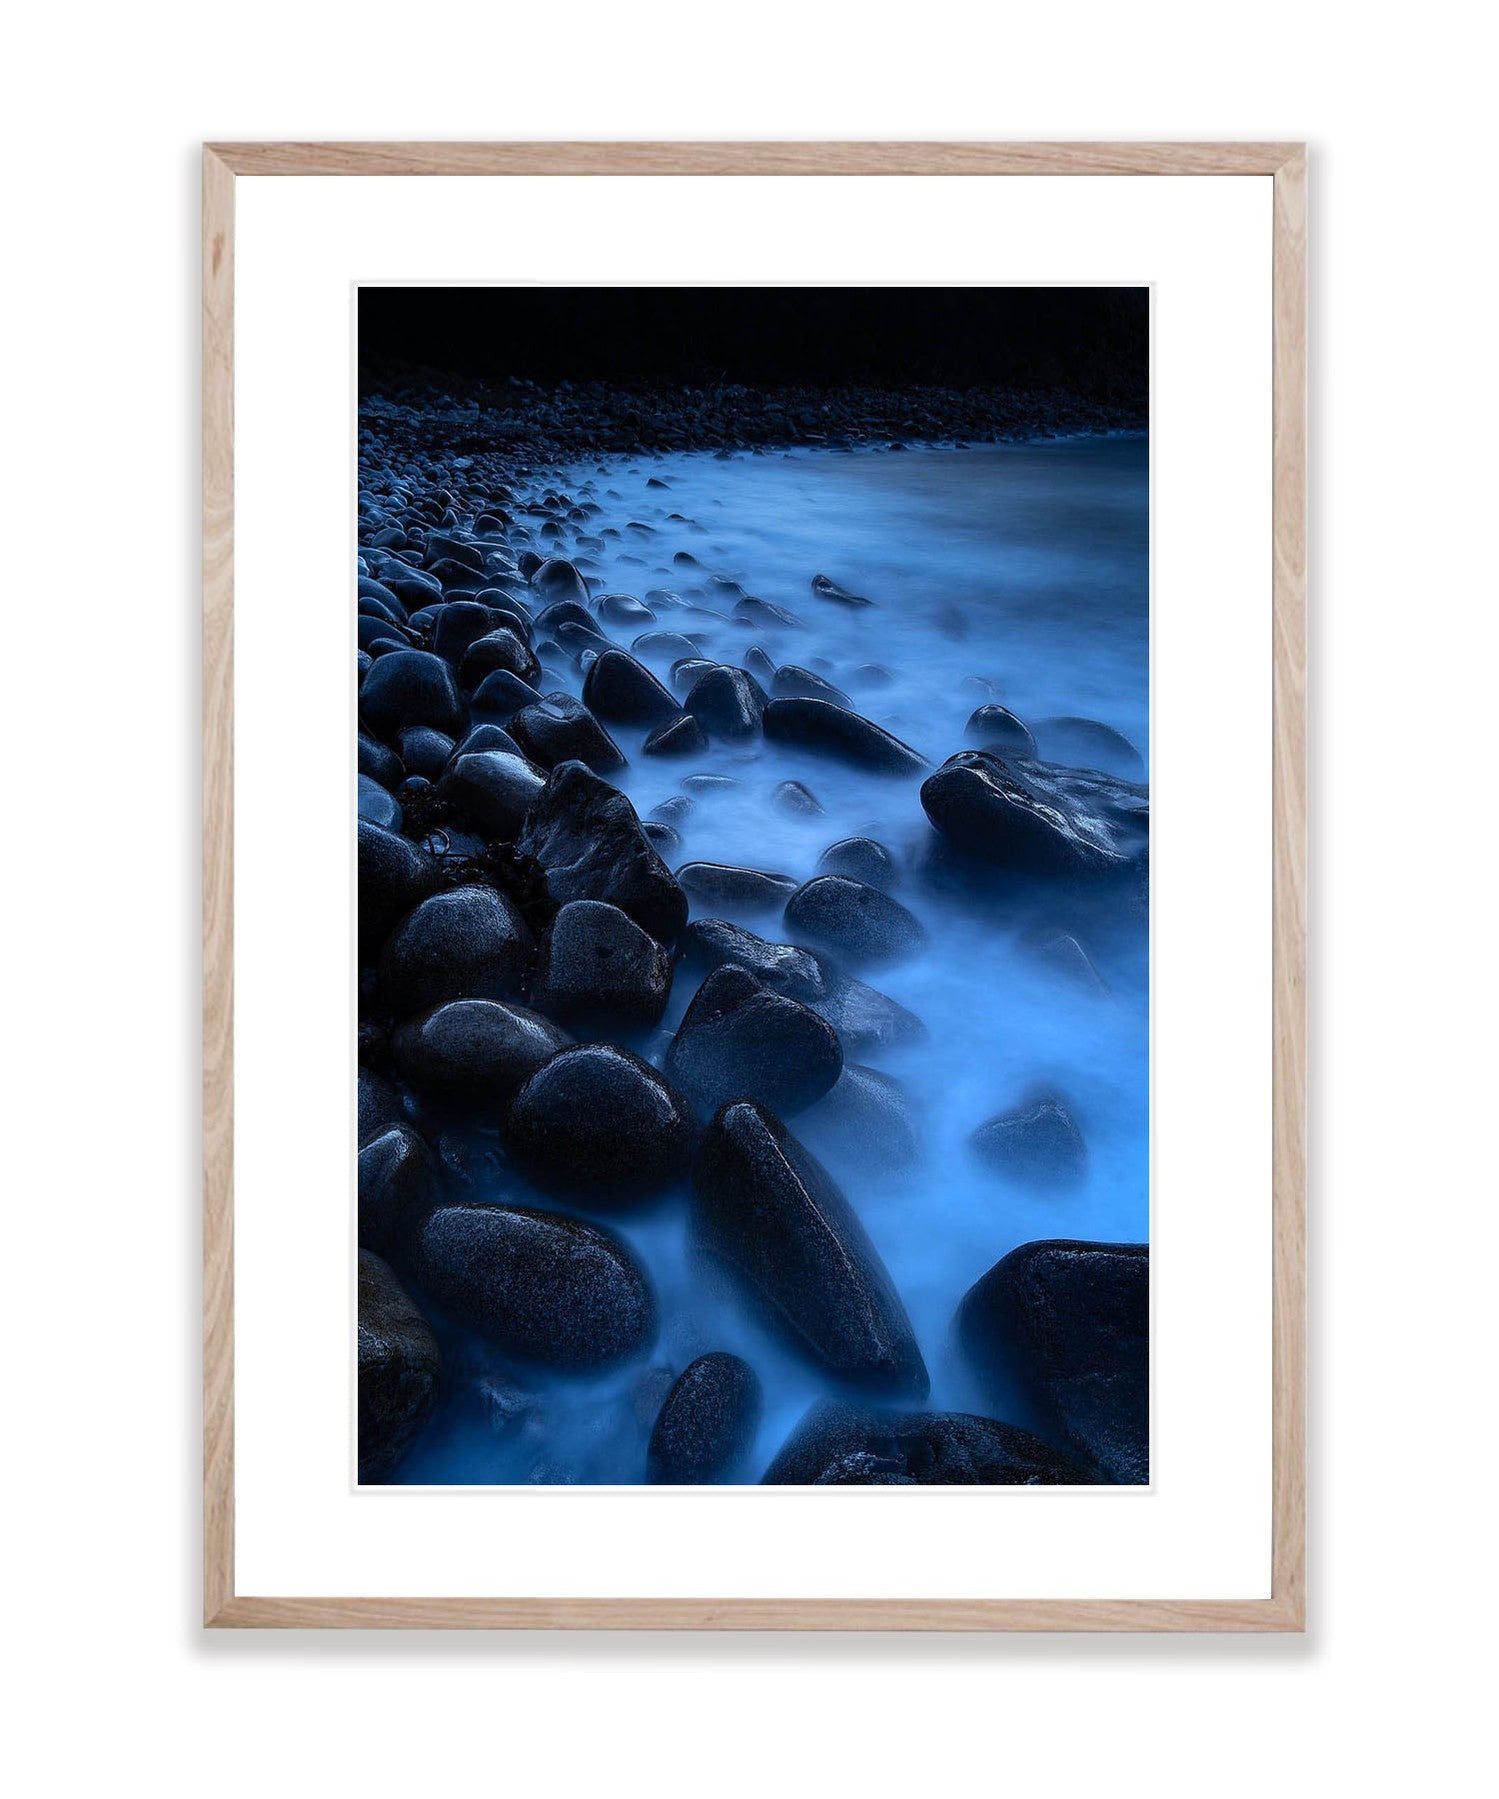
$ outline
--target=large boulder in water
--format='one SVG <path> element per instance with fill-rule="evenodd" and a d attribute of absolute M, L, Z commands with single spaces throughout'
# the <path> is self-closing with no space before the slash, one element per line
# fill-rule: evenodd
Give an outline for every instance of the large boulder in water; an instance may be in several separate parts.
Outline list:
<path fill-rule="evenodd" d="M 1035 729 L 1042 753 L 1048 760 L 1082 768 L 1094 769 L 1131 781 L 1144 781 L 1146 771 L 1143 757 L 1134 744 L 1122 733 L 1102 722 L 1085 718 L 1068 716 L 1045 718 L 1037 721 Z"/>
<path fill-rule="evenodd" d="M 1044 1426 L 1113 1484 L 1149 1483 L 1149 1253 L 1147 1245 L 1043 1239 L 1020 1246 L 991 1268 L 964 1297 L 956 1317 L 959 1342 L 977 1372 L 1003 1394 L 1017 1380 Z"/>
<path fill-rule="evenodd" d="M 400 1259 L 411 1236 L 439 1195 L 439 1176 L 435 1162 L 422 1137 L 408 1125 L 396 1123 L 379 1130 L 361 1145 L 358 1156 L 358 1226 L 360 1246 L 391 1260 Z"/>
<path fill-rule="evenodd" d="M 475 723 L 488 722 L 504 724 L 526 707 L 540 703 L 542 697 L 537 689 L 506 669 L 498 669 L 485 677 L 471 697 L 471 717 Z"/>
<path fill-rule="evenodd" d="M 363 818 L 358 823 L 358 878 L 359 950 L 362 961 L 376 954 L 394 924 L 433 890 L 437 877 L 432 857 L 408 839 Z"/>
<path fill-rule="evenodd" d="M 889 996 L 854 978 L 826 972 L 822 992 L 808 1001 L 836 1030 L 848 1058 L 882 1052 L 900 1044 L 919 1041 L 927 1035 L 926 1027 L 918 1016 Z"/>
<path fill-rule="evenodd" d="M 995 703 L 989 703 L 980 706 L 972 713 L 965 728 L 965 737 L 980 747 L 993 749 L 1003 755 L 1013 754 L 1033 758 L 1037 755 L 1036 741 L 1027 726 L 1005 707 Z"/>
<path fill-rule="evenodd" d="M 600 653 L 588 668 L 583 685 L 583 700 L 596 717 L 609 723 L 653 727 L 681 718 L 681 709 L 674 698 L 649 670 L 624 651 L 612 648 Z"/>
<path fill-rule="evenodd" d="M 565 762 L 552 771 L 544 789 L 530 808 L 516 848 L 534 862 L 547 898 L 557 907 L 576 899 L 594 899 L 616 905 L 660 943 L 672 946 L 685 924 L 688 910 L 685 895 L 644 834 L 631 801 L 578 762 Z"/>
<path fill-rule="evenodd" d="M 530 969 L 533 947 L 530 931 L 512 901 L 491 887 L 474 885 L 455 888 L 423 900 L 391 934 L 381 954 L 379 967 L 381 995 L 396 1014 L 420 1011 L 457 998 L 511 999 L 519 997 Z"/>
<path fill-rule="evenodd" d="M 797 890 L 786 904 L 783 921 L 789 934 L 798 941 L 828 952 L 842 962 L 854 965 L 895 962 L 916 953 L 928 941 L 925 929 L 908 909 L 880 890 L 841 875 L 819 875 Z"/>
<path fill-rule="evenodd" d="M 699 755 L 708 749 L 708 741 L 697 719 L 684 711 L 677 717 L 654 728 L 647 737 L 642 747 L 642 753 L 655 757 L 679 758 Z"/>
<path fill-rule="evenodd" d="M 407 1116 L 400 1089 L 385 1076 L 370 1068 L 362 1067 L 358 1071 L 356 1140 L 361 1145 L 375 1133 L 391 1125 L 405 1122 Z"/>
<path fill-rule="evenodd" d="M 523 756 L 496 750 L 478 750 L 459 754 L 451 761 L 438 784 L 438 798 L 452 802 L 488 835 L 512 842 L 523 824 L 527 811 L 544 787 L 546 775 Z"/>
<path fill-rule="evenodd" d="M 825 849 L 818 861 L 817 873 L 839 875 L 885 892 L 895 885 L 900 875 L 895 857 L 885 845 L 868 836 L 854 836 L 839 840 Z"/>
<path fill-rule="evenodd" d="M 586 706 L 570 696 L 561 692 L 547 695 L 543 700 L 515 714 L 506 728 L 527 756 L 539 767 L 550 770 L 567 761 L 580 761 L 598 774 L 606 774 L 627 766 L 625 756 Z"/>
<path fill-rule="evenodd" d="M 923 1399 L 930 1382 L 907 1315 L 884 1266 L 853 1211 L 829 1175 L 767 1110 L 748 1101 L 727 1105 L 707 1128 L 693 1170 L 692 1234 L 699 1249 L 720 1266 L 801 1351 L 841 1382 L 894 1397 Z"/>
<path fill-rule="evenodd" d="M 1048 765 L 974 751 L 955 754 L 924 782 L 920 797 L 929 819 L 944 839 L 962 852 L 1016 874 L 1049 877 L 1099 876 L 1124 871 L 1138 846 L 1142 824 L 1141 792 L 1090 791 Z"/>
<path fill-rule="evenodd" d="M 440 657 L 423 651 L 405 649 L 378 657 L 360 689 L 360 713 L 378 738 L 391 743 L 404 726 L 426 725 L 455 738 L 462 734 L 466 714 L 450 667 Z"/>
<path fill-rule="evenodd" d="M 605 1367 L 644 1353 L 656 1339 L 658 1307 L 646 1270 L 624 1242 L 608 1231 L 565 1215 L 513 1206 L 445 1206 L 430 1214 L 418 1239 L 413 1272 L 422 1292 L 454 1322 L 497 1345 L 506 1354 L 557 1369 L 579 1371 Z"/>
<path fill-rule="evenodd" d="M 1072 1458 L 1028 1432 L 998 1420 L 966 1413 L 903 1411 L 858 1407 L 833 1398 L 817 1402 L 802 1418 L 763 1475 L 763 1484 L 802 1485 L 1092 1485 L 1094 1476 Z"/>
<path fill-rule="evenodd" d="M 552 1017 L 572 1027 L 605 1033 L 648 1029 L 658 1023 L 665 1010 L 672 986 L 672 963 L 663 947 L 619 908 L 602 901 L 578 900 L 563 905 L 546 931 L 539 949 L 533 995 L 536 1004 Z"/>
<path fill-rule="evenodd" d="M 697 1125 L 687 1101 L 666 1079 L 633 1053 L 612 1044 L 585 1044 L 563 1050 L 542 1066 L 519 1091 L 503 1126 L 504 1140 L 518 1169 L 538 1188 L 553 1196 L 583 1200 L 594 1206 L 629 1203 L 657 1194 L 686 1173 Z"/>
<path fill-rule="evenodd" d="M 541 563 L 530 576 L 531 586 L 547 603 L 570 601 L 584 607 L 588 604 L 588 585 L 572 562 L 559 558 L 554 558 Z"/>
<path fill-rule="evenodd" d="M 986 1167 L 1012 1182 L 1033 1188 L 1058 1190 L 1078 1184 L 1086 1173 L 1087 1153 L 1082 1135 L 1067 1108 L 1056 1097 L 1044 1096 L 988 1120 L 970 1135 L 971 1148 Z"/>
<path fill-rule="evenodd" d="M 360 1483 L 378 1483 L 393 1472 L 408 1452 L 436 1407 L 441 1375 L 440 1351 L 430 1328 L 387 1264 L 373 1253 L 361 1249 L 358 1266 L 357 1366 L 358 1370 L 358 1472 Z"/>
<path fill-rule="evenodd" d="M 754 1441 L 762 1409 L 763 1391 L 754 1370 L 739 1357 L 725 1352 L 711 1352 L 697 1358 L 673 1384 L 654 1423 L 647 1451 L 647 1481 L 653 1484 L 710 1484 L 728 1480 L 740 1469 Z"/>
<path fill-rule="evenodd" d="M 501 1118 L 526 1080 L 554 1054 L 570 1045 L 572 1038 L 549 1019 L 519 1004 L 483 999 L 453 1000 L 403 1022 L 391 1037 L 391 1054 L 404 1080 L 419 1096 L 440 1106 Z"/>
<path fill-rule="evenodd" d="M 721 741 L 741 741 L 759 736 L 768 698 L 756 680 L 745 671 L 724 664 L 710 668 L 695 681 L 684 703 L 685 710 L 697 720 L 710 739 Z"/>
<path fill-rule="evenodd" d="M 766 706 L 762 721 L 765 736 L 770 740 L 792 744 L 836 759 L 852 767 L 889 775 L 925 773 L 930 766 L 925 757 L 862 715 L 818 698 L 777 698 Z"/>
<path fill-rule="evenodd" d="M 837 1174 L 857 1176 L 861 1181 L 878 1183 L 901 1177 L 917 1166 L 921 1158 L 921 1136 L 916 1113 L 906 1089 L 893 1076 L 860 1064 L 846 1062 L 835 1086 L 798 1121 L 797 1132 L 804 1144 Z"/>
<path fill-rule="evenodd" d="M 837 1034 L 823 1018 L 800 1002 L 770 990 L 744 969 L 724 965 L 710 974 L 696 993 L 667 1053 L 665 1069 L 701 1114 L 708 1116 L 733 1099 L 750 1099 L 782 1116 L 803 1109 L 826 1094 L 840 1076 L 843 1057 Z"/>
<path fill-rule="evenodd" d="M 540 665 L 532 651 L 514 630 L 503 626 L 489 631 L 472 642 L 464 652 L 460 667 L 460 678 L 465 688 L 476 691 L 494 672 L 505 672 L 528 684 L 534 684 L 540 676 Z"/>
<path fill-rule="evenodd" d="M 739 866 L 693 861 L 678 868 L 676 878 L 690 901 L 716 914 L 726 911 L 762 912 L 779 911 L 799 885 L 793 877 Z"/>

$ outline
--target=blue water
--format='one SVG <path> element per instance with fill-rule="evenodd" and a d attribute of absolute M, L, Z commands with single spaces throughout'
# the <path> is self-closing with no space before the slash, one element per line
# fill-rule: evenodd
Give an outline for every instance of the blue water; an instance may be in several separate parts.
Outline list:
<path fill-rule="evenodd" d="M 602 549 L 565 546 L 608 593 L 670 589 L 695 609 L 663 608 L 654 627 L 700 636 L 705 656 L 738 664 L 757 643 L 775 661 L 814 667 L 851 694 L 859 709 L 937 763 L 963 746 L 967 716 L 990 697 L 1029 722 L 1051 714 L 1085 715 L 1116 727 L 1148 756 L 1148 446 L 1136 437 L 952 450 L 671 456 L 564 471 L 555 485 L 603 508 L 579 533 L 604 536 Z M 923 1019 L 927 1039 L 864 1059 L 905 1084 L 920 1120 L 924 1158 L 914 1170 L 881 1176 L 826 1156 L 903 1296 L 932 1376 L 932 1407 L 992 1412 L 949 1342 L 953 1312 L 966 1289 L 1011 1247 L 1038 1237 L 1141 1241 L 1148 1235 L 1148 985 L 1144 931 L 1099 925 L 1089 942 L 1108 993 L 1074 986 L 1026 951 L 1021 931 L 1035 920 L 926 879 L 922 863 L 932 837 L 919 802 L 920 779 L 870 777 L 776 745 L 718 746 L 687 765 L 640 756 L 643 733 L 615 732 L 631 763 L 619 780 L 644 817 L 694 772 L 728 774 L 736 785 L 697 797 L 676 862 L 722 860 L 808 879 L 827 845 L 856 832 L 880 838 L 903 862 L 897 896 L 926 924 L 931 944 L 918 959 L 865 977 Z M 637 1367 L 601 1380 L 550 1384 L 518 1376 L 528 1395 L 500 1432 L 461 1409 L 432 1430 L 401 1471 L 406 1482 L 639 1481 L 656 1391 Z M 740 1302 L 711 1288 L 687 1257 L 680 1198 L 639 1219 L 599 1218 L 642 1251 L 662 1296 L 663 1330 L 653 1366 L 675 1373 L 707 1348 L 736 1350 L 757 1367 L 768 1394 L 752 1478 L 825 1384 L 766 1335 Z M 1044 1084 L 1065 1094 L 1089 1146 L 1089 1175 L 1075 1191 L 1039 1194 L 1005 1184 L 973 1161 L 966 1142 L 975 1127 Z M 735 597 L 707 584 L 709 569 L 798 615 L 799 628 L 749 629 L 730 617 Z M 825 810 L 814 818 L 789 817 L 769 796 L 788 777 L 805 782 Z M 808 583 L 819 572 L 876 603 L 855 611 L 813 597 Z M 472 1345 L 458 1352 L 460 1378 L 504 1379 Z M 666 1026 L 674 1029 L 696 983 L 680 970 Z M 580 677 L 556 657 L 546 687 L 580 691 Z M 776 939 L 774 915 L 735 920 Z M 688 550 L 702 567 L 673 565 L 676 551 Z M 636 630 L 611 631 L 627 648 Z"/>

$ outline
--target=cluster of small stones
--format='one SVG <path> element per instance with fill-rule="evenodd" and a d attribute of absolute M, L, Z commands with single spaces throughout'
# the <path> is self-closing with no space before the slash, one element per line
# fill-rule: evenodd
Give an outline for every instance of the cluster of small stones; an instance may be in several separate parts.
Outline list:
<path fill-rule="evenodd" d="M 771 661 L 756 634 L 788 616 L 678 553 L 642 596 L 603 592 L 587 548 L 619 530 L 599 481 L 560 487 L 548 471 L 565 453 L 784 442 L 857 442 L 1034 434 L 1033 397 L 924 394 L 744 395 L 721 389 L 644 396 L 513 384 L 456 399 L 415 378 L 362 400 L 359 515 L 360 1469 L 364 1481 L 391 1480 L 443 1407 L 466 1407 L 499 1433 L 535 1427 L 527 1376 L 637 1369 L 629 1406 L 641 1480 L 679 1484 L 759 1478 L 808 1484 L 1079 1483 L 1146 1480 L 1148 1256 L 1145 1246 L 1044 1240 L 1017 1248 L 976 1281 L 954 1321 L 962 1350 L 997 1405 L 1024 1391 L 1027 1422 L 922 1409 L 930 1378 L 904 1306 L 850 1199 L 815 1153 L 861 1153 L 880 1170 L 918 1165 L 920 1124 L 902 1087 L 870 1063 L 924 1027 L 861 974 L 923 951 L 927 928 L 891 887 L 923 880 L 970 880 L 991 896 L 1025 891 L 1138 914 L 1144 889 L 1148 804 L 1134 747 L 1091 720 L 1020 721 L 991 701 L 974 710 L 967 746 L 938 764 L 860 714 L 837 680 Z M 919 869 L 869 837 L 831 843 L 813 880 L 683 859 L 679 827 L 722 777 L 684 772 L 677 795 L 643 820 L 613 778 L 637 753 L 682 771 L 711 743 L 791 745 L 905 782 L 929 836 Z M 824 1376 L 828 1393 L 762 1469 L 750 1465 L 761 1409 L 761 1381 L 743 1358 L 709 1344 L 677 1366 L 664 1351 L 656 1281 L 609 1217 L 672 1204 L 686 1209 L 693 1248 L 747 1310 Z M 1080 1179 L 1087 1148 L 1065 1096 L 1040 1091 L 977 1130 L 972 1152 L 1001 1179 L 1045 1190 Z M 1037 959 L 1106 1000 L 1105 980 L 1075 933 L 1042 925 L 1033 933 Z M 744 629 L 740 663 L 714 661 L 686 636 L 694 607 L 710 602 Z M 809 570 L 809 606 L 879 605 Z M 660 1028 L 678 981 L 696 986 L 675 1033 Z M 816 795 L 788 781 L 782 803 L 815 813 Z M 540 1445 L 533 1479 L 562 1478 Z"/>

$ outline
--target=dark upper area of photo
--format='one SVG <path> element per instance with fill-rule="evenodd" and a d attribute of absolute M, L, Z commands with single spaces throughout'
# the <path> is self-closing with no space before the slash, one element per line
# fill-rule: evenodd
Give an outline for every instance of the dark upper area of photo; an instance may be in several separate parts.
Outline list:
<path fill-rule="evenodd" d="M 1143 404 L 1148 386 L 1148 288 L 1126 288 L 682 288 L 365 287 L 359 298 L 360 362 L 364 381 L 397 364 L 485 380 L 515 377 L 551 384 L 567 380 L 637 385 L 725 383 L 830 387 L 842 385 L 1059 388 L 1109 403 Z"/>

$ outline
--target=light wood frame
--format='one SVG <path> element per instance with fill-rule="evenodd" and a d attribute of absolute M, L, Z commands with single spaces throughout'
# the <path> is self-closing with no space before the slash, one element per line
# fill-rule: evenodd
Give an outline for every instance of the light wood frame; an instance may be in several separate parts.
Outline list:
<path fill-rule="evenodd" d="M 235 143 L 204 146 L 203 183 L 203 1131 L 204 1622 L 212 1627 L 1294 1632 L 1305 1629 L 1306 147 L 1299 143 Z M 1272 1589 L 1270 1598 L 1235 1601 L 264 1597 L 237 1593 L 234 1579 L 234 1468 L 233 1468 L 233 305 L 235 183 L 237 176 L 1040 175 L 1256 176 L 1273 178 L 1273 1384 Z"/>

